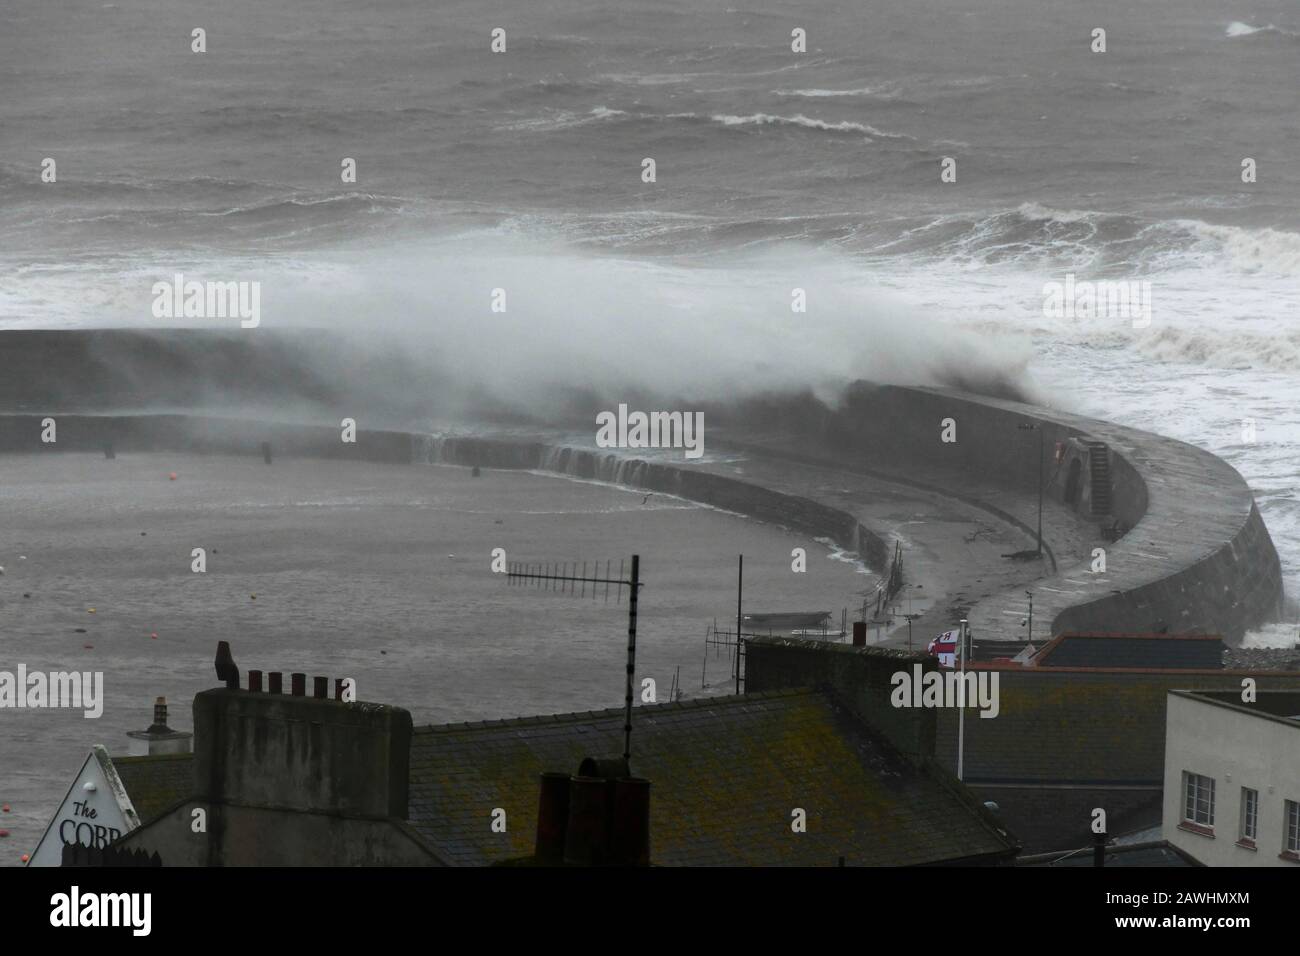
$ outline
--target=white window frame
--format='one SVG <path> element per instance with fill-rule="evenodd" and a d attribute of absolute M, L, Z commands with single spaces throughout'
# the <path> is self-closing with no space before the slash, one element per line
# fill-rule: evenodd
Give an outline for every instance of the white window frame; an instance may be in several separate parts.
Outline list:
<path fill-rule="evenodd" d="M 1183 775 L 1183 821 L 1199 827 L 1212 829 L 1214 825 L 1215 811 L 1215 782 L 1214 778 L 1184 770 Z"/>
<path fill-rule="evenodd" d="M 1258 839 L 1258 820 L 1259 798 L 1258 790 L 1246 787 L 1241 787 L 1241 803 L 1240 840 L 1253 843 Z"/>

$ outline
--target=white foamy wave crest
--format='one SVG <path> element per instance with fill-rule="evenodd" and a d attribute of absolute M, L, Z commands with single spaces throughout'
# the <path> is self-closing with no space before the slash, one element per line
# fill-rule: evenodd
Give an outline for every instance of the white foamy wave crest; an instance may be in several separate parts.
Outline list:
<path fill-rule="evenodd" d="M 1220 329 L 1167 327 L 1152 330 L 1136 339 L 1134 345 L 1140 353 L 1157 361 L 1204 365 L 1229 369 L 1243 369 L 1258 368 L 1289 372 L 1300 366 L 1300 331 L 1278 332 L 1274 334 L 1246 332 L 1226 326 Z M 1113 338 L 1121 333 L 1101 333 Z"/>
<path fill-rule="evenodd" d="M 1017 209 L 1017 213 L 1023 218 L 1030 221 L 1052 221 L 1064 223 L 1072 223 L 1086 221 L 1100 214 L 1084 210 L 1061 210 L 1045 206 L 1033 201 L 1022 203 Z"/>
<path fill-rule="evenodd" d="M 1241 647 L 1245 649 L 1258 648 L 1290 648 L 1300 646 L 1300 623 L 1277 622 L 1263 625 L 1258 629 L 1247 632 L 1243 637 Z"/>
<path fill-rule="evenodd" d="M 1271 24 L 1259 27 L 1239 21 L 1234 21 L 1228 25 L 1225 36 L 1230 37 L 1241 37 L 1262 34 L 1271 34 L 1293 39 L 1300 39 L 1300 32 L 1284 29 Z"/>
<path fill-rule="evenodd" d="M 1209 223 L 1194 219 L 1151 220 L 1131 220 L 1142 228 L 1136 236 L 1145 246 L 1143 261 L 1157 268 L 1166 264 L 1177 266 L 1185 263 L 1184 256 L 1190 255 L 1198 261 L 1225 265 L 1232 271 L 1249 274 L 1274 275 L 1300 275 L 1300 234 L 1266 227 L 1254 229 Z M 1113 225 L 1125 217 L 1116 214 L 1085 210 L 1051 208 L 1036 202 L 1021 203 L 1016 212 L 1020 218 L 1029 222 L 1070 225 L 1083 223 L 1099 231 L 1104 226 Z"/>
<path fill-rule="evenodd" d="M 603 106 L 599 106 L 586 113 L 579 113 L 567 110 L 560 110 L 543 117 L 536 117 L 520 120 L 497 127 L 500 131 L 554 131 L 576 127 L 606 119 L 628 115 L 626 111 L 614 109 Z"/>
<path fill-rule="evenodd" d="M 827 559 L 848 564 L 854 567 L 858 574 L 871 575 L 875 574 L 858 553 L 843 549 L 832 540 L 824 537 L 815 537 L 815 541 L 827 549 Z"/>
<path fill-rule="evenodd" d="M 1181 220 L 1177 223 L 1184 226 L 1196 236 L 1217 246 L 1226 256 L 1230 265 L 1235 269 L 1251 273 L 1300 274 L 1300 234 L 1267 228 L 1251 230 L 1238 227 L 1213 225 L 1196 220 Z"/>
<path fill-rule="evenodd" d="M 820 89 L 776 90 L 772 91 L 774 95 L 789 97 L 823 98 L 844 97 L 866 97 L 893 98 L 898 95 L 897 90 L 882 86 L 851 89 Z"/>
<path fill-rule="evenodd" d="M 785 125 L 834 132 L 859 133 L 870 136 L 898 139 L 911 138 L 902 134 L 883 131 L 869 125 L 850 121 L 830 122 L 807 117 L 801 114 L 787 117 L 763 113 L 758 113 L 745 116 L 722 114 L 714 114 L 711 119 L 726 126 L 769 125 Z"/>

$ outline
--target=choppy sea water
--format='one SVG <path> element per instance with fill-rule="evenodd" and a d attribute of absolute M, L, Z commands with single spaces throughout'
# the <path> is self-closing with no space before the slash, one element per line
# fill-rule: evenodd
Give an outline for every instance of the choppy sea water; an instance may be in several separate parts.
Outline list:
<path fill-rule="evenodd" d="M 524 402 L 548 382 L 659 387 L 677 395 L 813 383 L 829 396 L 848 378 L 943 382 L 974 368 L 1014 377 L 1041 401 L 1173 435 L 1225 456 L 1252 484 L 1295 595 L 1300 587 L 1300 423 L 1296 367 L 1300 359 L 1300 13 L 1292 2 L 1003 0 L 883 2 L 817 0 L 790 10 L 729 0 L 608 5 L 582 0 L 356 4 L 335 0 L 232 0 L 217 7 L 194 0 L 50 3 L 14 0 L 0 45 L 0 326 L 150 325 L 150 286 L 173 275 L 262 281 L 264 324 L 329 323 L 393 335 L 432 334 L 429 360 Z M 1045 315 L 1043 285 L 1076 277 L 1151 282 L 1151 323 L 1139 328 L 1122 316 L 1062 320 Z M 486 307 L 490 289 L 508 290 L 510 311 L 495 316 Z M 42 158 L 58 160 L 58 183 L 39 183 Z M 342 158 L 357 160 L 358 182 L 340 182 Z M 506 53 L 489 52 L 491 29 L 506 29 Z M 208 52 L 189 51 L 193 28 L 207 30 Z M 807 52 L 790 51 L 793 28 L 807 30 Z M 791 313 L 792 289 L 806 291 L 808 312 Z M 956 182 L 939 181 L 943 158 L 956 159 Z M 1096 27 L 1107 29 L 1106 53 L 1089 49 Z M 656 182 L 641 181 L 644 158 L 656 160 Z M 1244 158 L 1256 161 L 1257 181 L 1241 181 Z"/>

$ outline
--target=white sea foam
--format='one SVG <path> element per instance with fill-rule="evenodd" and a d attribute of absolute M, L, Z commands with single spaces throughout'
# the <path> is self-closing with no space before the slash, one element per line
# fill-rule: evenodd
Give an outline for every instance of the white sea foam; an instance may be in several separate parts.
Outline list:
<path fill-rule="evenodd" d="M 1247 632 L 1242 639 L 1241 646 L 1245 648 L 1290 648 L 1300 646 L 1300 623 L 1290 622 L 1280 622 L 1261 626 L 1259 629 Z"/>
<path fill-rule="evenodd" d="M 1232 226 L 1215 225 L 1195 220 L 1176 221 L 1198 236 L 1220 247 L 1232 268 L 1247 272 L 1257 272 L 1284 275 L 1300 275 L 1300 234 L 1270 228 L 1248 229 Z"/>
<path fill-rule="evenodd" d="M 849 564 L 859 573 L 865 575 L 871 575 L 875 574 L 858 553 L 846 550 L 837 545 L 832 539 L 824 537 L 815 537 L 815 541 L 827 549 L 827 559 Z"/>
<path fill-rule="evenodd" d="M 588 112 L 582 113 L 570 110 L 553 110 L 542 116 L 517 120 L 495 127 L 499 131 L 531 131 L 548 132 L 578 127 L 602 120 L 629 115 L 626 111 L 611 108 L 604 106 L 597 106 Z"/>
<path fill-rule="evenodd" d="M 910 138 L 903 134 L 884 131 L 867 124 L 848 121 L 833 122 L 812 118 L 799 114 L 792 116 L 782 116 L 764 113 L 756 113 L 748 115 L 714 114 L 711 119 L 726 126 L 772 125 L 791 126 L 834 132 L 849 132 L 885 138 L 901 139 Z"/>
<path fill-rule="evenodd" d="M 1272 34 L 1292 39 L 1300 39 L 1300 32 L 1284 29 L 1271 24 L 1264 26 L 1256 26 L 1240 21 L 1234 21 L 1226 27 L 1225 35 L 1232 38 L 1264 34 Z"/>
<path fill-rule="evenodd" d="M 1023 202 L 1017 209 L 1018 214 L 1027 220 L 1036 221 L 1044 221 L 1048 220 L 1064 223 L 1073 223 L 1087 220 L 1098 217 L 1098 213 L 1085 210 L 1063 210 L 1045 206 L 1037 202 Z"/>
<path fill-rule="evenodd" d="M 868 97 L 893 98 L 898 95 L 898 91 L 892 87 L 882 86 L 875 86 L 850 89 L 818 89 L 776 90 L 772 91 L 774 95 L 789 97 L 822 98 L 855 97 Z"/>

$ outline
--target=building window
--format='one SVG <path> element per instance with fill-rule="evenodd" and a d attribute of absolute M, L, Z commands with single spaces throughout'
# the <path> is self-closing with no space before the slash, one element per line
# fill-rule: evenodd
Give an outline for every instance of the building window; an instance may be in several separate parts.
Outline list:
<path fill-rule="evenodd" d="M 1300 802 L 1286 800 L 1285 806 L 1284 856 L 1294 859 L 1300 855 Z"/>
<path fill-rule="evenodd" d="M 1183 773 L 1185 802 L 1184 807 L 1184 822 L 1203 828 L 1212 828 L 1214 824 L 1215 795 L 1214 791 L 1215 781 L 1209 777 L 1188 772 Z"/>
<path fill-rule="evenodd" d="M 1241 806 L 1240 837 L 1238 842 L 1244 846 L 1254 847 L 1257 836 L 1258 810 L 1258 790 L 1242 787 L 1241 792 Z"/>

